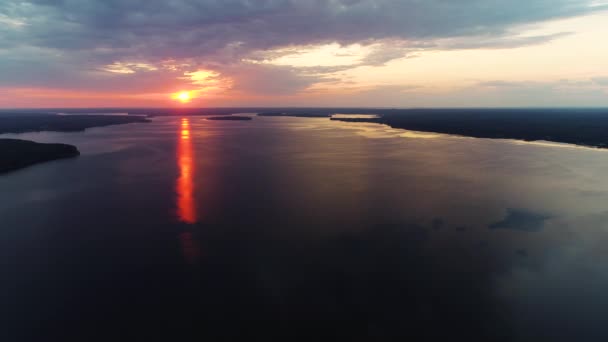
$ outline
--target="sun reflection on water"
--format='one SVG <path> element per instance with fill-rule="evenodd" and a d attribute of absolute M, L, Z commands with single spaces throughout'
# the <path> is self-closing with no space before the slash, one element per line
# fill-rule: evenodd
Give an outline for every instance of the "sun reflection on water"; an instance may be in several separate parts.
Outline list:
<path fill-rule="evenodd" d="M 193 178 L 194 170 L 194 156 L 190 131 L 190 124 L 189 119 L 185 118 L 181 122 L 181 134 L 178 144 L 177 159 L 179 171 L 179 177 L 177 181 L 177 206 L 179 219 L 185 223 L 194 224 L 197 220 L 196 207 L 194 197 L 194 182 Z"/>

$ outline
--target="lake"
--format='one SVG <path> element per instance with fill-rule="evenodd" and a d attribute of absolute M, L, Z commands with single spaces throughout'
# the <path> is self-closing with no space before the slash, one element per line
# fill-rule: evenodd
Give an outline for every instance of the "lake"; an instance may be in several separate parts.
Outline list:
<path fill-rule="evenodd" d="M 83 133 L 32 133 L 1 136 L 77 145 L 82 154 L 79 158 L 41 164 L 0 177 L 0 238 L 3 318 L 0 338 L 4 341 L 65 340 L 69 338 L 119 340 L 232 340 L 259 337 L 305 340 L 329 336 L 337 340 L 389 340 L 396 337 L 420 340 L 455 339 L 511 341 L 600 341 L 608 339 L 604 319 L 608 314 L 608 263 L 602 258 L 608 255 L 608 150 L 553 144 L 480 139 L 404 131 L 374 124 L 338 122 L 323 118 L 254 117 L 252 121 L 212 121 L 194 117 L 154 117 L 153 122 L 90 129 Z"/>

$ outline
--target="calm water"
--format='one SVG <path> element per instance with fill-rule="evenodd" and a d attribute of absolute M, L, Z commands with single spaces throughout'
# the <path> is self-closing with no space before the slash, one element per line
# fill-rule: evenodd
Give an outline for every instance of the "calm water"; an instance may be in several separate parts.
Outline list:
<path fill-rule="evenodd" d="M 31 133 L 17 137 L 43 142 L 63 142 L 78 145 L 82 157 L 39 165 L 0 177 L 0 224 L 2 341 L 48 341 L 79 337 L 83 340 L 230 340 L 260 336 L 308 340 L 329 335 L 337 340 L 369 339 L 374 341 L 413 336 L 418 340 L 451 339 L 522 341 L 606 341 L 608 334 L 604 321 L 608 314 L 608 190 L 608 151 L 562 146 L 464 138 L 408 132 L 375 125 L 333 122 L 326 119 L 257 117 L 251 122 L 207 121 L 200 117 L 155 119 L 152 123 L 89 129 L 84 133 Z"/>

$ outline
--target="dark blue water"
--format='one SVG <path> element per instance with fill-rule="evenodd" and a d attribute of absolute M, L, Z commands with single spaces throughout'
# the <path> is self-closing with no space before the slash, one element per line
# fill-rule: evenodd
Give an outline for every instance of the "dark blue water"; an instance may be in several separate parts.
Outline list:
<path fill-rule="evenodd" d="M 41 142 L 62 142 L 78 145 L 82 157 L 39 165 L 0 177 L 1 341 L 101 340 L 132 341 L 250 340 L 256 337 L 308 340 L 330 337 L 336 340 L 426 340 L 601 341 L 608 338 L 603 322 L 608 312 L 608 264 L 604 259 L 608 237 L 608 181 L 605 176 L 608 160 L 606 151 L 553 144 L 533 144 L 414 133 L 368 124 L 354 124 L 307 118 L 256 118 L 249 122 L 229 122 L 159 117 L 151 123 L 91 129 L 84 133 L 31 133 L 17 136 Z"/>

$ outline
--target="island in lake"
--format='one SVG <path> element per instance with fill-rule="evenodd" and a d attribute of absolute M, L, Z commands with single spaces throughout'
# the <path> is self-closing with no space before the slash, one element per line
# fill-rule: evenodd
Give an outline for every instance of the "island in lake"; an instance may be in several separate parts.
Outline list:
<path fill-rule="evenodd" d="M 71 158 L 81 154 L 75 146 L 64 144 L 46 144 L 23 140 L 13 139 L 0 139 L 0 173 L 12 171 L 38 163 L 59 159 Z"/>
<path fill-rule="evenodd" d="M 241 116 L 228 115 L 224 116 L 214 116 L 206 118 L 207 120 L 220 121 L 247 121 L 252 120 L 252 118 L 248 116 Z"/>

